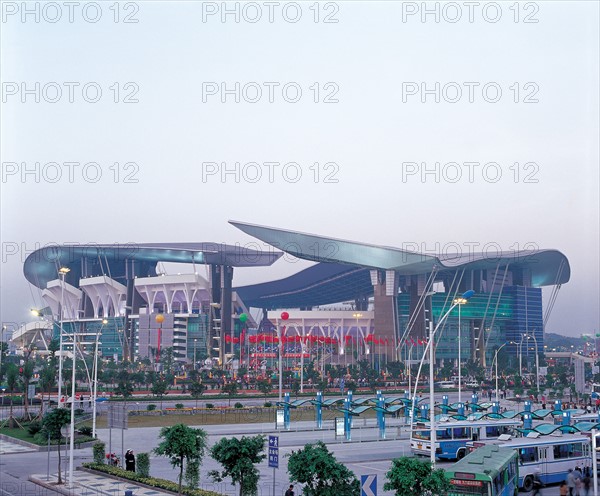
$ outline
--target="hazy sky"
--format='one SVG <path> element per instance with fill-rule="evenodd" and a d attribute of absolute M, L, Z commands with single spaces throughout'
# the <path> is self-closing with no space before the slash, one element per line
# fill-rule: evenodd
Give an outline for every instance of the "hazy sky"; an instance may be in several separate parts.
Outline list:
<path fill-rule="evenodd" d="M 226 223 L 230 219 L 430 252 L 474 246 L 511 250 L 534 247 L 559 249 L 570 259 L 571 279 L 561 290 L 546 330 L 571 335 L 599 331 L 599 104 L 598 99 L 599 49 L 598 2 L 427 2 L 230 2 L 82 2 L 78 5 L 32 3 L 2 2 L 2 144 L 2 290 L 1 321 L 14 323 L 27 319 L 29 308 L 39 302 L 39 292 L 29 290 L 21 265 L 29 251 L 49 243 L 207 241 L 245 244 L 253 240 Z M 247 284 L 290 274 L 308 265 L 281 260 L 271 268 L 237 270 L 234 284 Z"/>

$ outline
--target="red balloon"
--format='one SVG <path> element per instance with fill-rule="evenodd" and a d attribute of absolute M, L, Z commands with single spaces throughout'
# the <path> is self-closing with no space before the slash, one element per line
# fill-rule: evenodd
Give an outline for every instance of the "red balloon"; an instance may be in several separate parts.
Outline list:
<path fill-rule="evenodd" d="M 284 321 L 289 319 L 289 313 L 285 311 L 281 313 L 281 319 L 284 320 Z"/>

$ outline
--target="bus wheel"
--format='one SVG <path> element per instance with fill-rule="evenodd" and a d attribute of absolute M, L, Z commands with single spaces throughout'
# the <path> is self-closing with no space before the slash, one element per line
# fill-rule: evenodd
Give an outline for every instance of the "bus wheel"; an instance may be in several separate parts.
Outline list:
<path fill-rule="evenodd" d="M 531 475 L 527 475 L 529 476 L 526 476 L 523 482 L 523 489 L 525 492 L 529 492 L 533 490 L 534 483 L 533 478 Z"/>
<path fill-rule="evenodd" d="M 465 457 L 467 451 L 462 449 L 457 452 L 457 459 L 460 460 Z"/>

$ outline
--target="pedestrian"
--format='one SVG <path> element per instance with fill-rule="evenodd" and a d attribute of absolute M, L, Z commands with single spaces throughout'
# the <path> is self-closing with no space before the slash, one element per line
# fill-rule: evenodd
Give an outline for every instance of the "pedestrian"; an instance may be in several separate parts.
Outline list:
<path fill-rule="evenodd" d="M 589 495 L 591 484 L 591 479 L 587 472 L 583 479 L 583 481 L 584 495 L 587 496 Z"/>
<path fill-rule="evenodd" d="M 135 472 L 135 455 L 134 455 L 132 450 L 130 449 L 126 451 L 125 458 L 125 466 L 127 471 Z"/>
<path fill-rule="evenodd" d="M 540 471 L 541 470 L 537 469 L 534 474 L 533 489 L 531 496 L 538 496 L 540 495 L 540 491 L 543 486 L 540 476 Z"/>
<path fill-rule="evenodd" d="M 565 480 L 561 484 L 559 489 L 560 489 L 559 495 L 562 496 L 568 496 L 569 494 L 569 489 Z"/>
<path fill-rule="evenodd" d="M 285 491 L 285 496 L 295 496 L 294 489 L 293 491 L 294 486 L 292 485 L 291 484 L 286 492 Z"/>
<path fill-rule="evenodd" d="M 566 480 L 568 488 L 568 495 L 570 496 L 574 496 L 575 486 L 575 476 L 573 472 L 573 469 L 569 469 L 568 472 L 567 478 Z"/>

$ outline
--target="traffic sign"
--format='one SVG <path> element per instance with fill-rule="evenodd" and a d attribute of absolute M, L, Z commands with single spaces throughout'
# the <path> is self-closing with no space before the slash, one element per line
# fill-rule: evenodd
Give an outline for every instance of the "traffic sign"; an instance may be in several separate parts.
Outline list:
<path fill-rule="evenodd" d="M 377 496 L 377 475 L 361 475 L 361 496 Z"/>
<path fill-rule="evenodd" d="M 279 461 L 278 463 L 279 455 L 279 437 L 277 436 L 269 435 L 268 454 L 268 466 L 274 468 L 279 468 Z"/>

